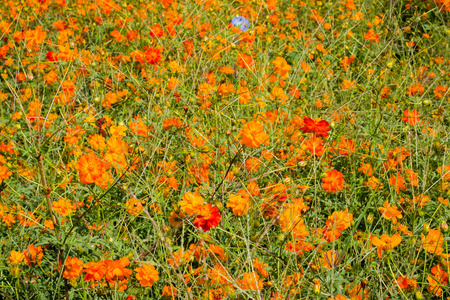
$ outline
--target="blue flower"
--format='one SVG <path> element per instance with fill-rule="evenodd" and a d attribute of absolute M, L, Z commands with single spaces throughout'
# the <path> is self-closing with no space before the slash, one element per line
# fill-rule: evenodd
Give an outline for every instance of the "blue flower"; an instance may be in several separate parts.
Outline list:
<path fill-rule="evenodd" d="M 234 17 L 231 22 L 232 25 L 242 30 L 240 31 L 245 31 L 247 30 L 249 26 L 249 20 L 241 16 L 238 15 Z"/>

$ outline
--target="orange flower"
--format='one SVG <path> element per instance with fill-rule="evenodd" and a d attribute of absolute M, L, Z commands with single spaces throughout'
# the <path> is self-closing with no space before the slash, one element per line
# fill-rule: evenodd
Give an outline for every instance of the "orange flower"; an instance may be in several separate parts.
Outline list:
<path fill-rule="evenodd" d="M 283 57 L 277 57 L 273 62 L 272 60 L 272 64 L 274 64 L 274 72 L 279 74 L 283 80 L 288 78 L 288 73 L 291 68 L 291 67 Z"/>
<path fill-rule="evenodd" d="M 193 193 L 191 192 L 187 192 L 182 198 L 183 201 L 181 201 L 178 203 L 180 206 L 182 211 L 189 215 L 191 215 L 199 212 L 203 206 L 204 200 L 198 192 Z"/>
<path fill-rule="evenodd" d="M 433 254 L 439 255 L 445 257 L 449 256 L 448 255 L 444 253 L 443 242 L 444 244 L 444 238 L 439 230 L 434 229 L 430 229 L 426 237 L 422 234 L 421 237 L 422 241 L 422 245 L 425 250 Z"/>
<path fill-rule="evenodd" d="M 25 263 L 29 266 L 34 267 L 37 262 L 39 266 L 43 257 L 43 251 L 41 246 L 36 247 L 34 246 L 36 245 L 32 244 L 22 251 L 22 252 L 25 258 Z"/>
<path fill-rule="evenodd" d="M 238 56 L 238 60 L 237 62 L 240 67 L 244 69 L 249 68 L 247 69 L 251 69 L 253 66 L 254 62 L 252 56 L 248 55 L 244 53 L 239 53 Z"/>
<path fill-rule="evenodd" d="M 203 230 L 204 231 L 208 231 L 212 228 L 217 226 L 220 222 L 221 220 L 221 216 L 217 207 L 213 206 L 209 203 L 205 204 L 207 205 L 202 206 L 201 210 L 198 213 L 198 214 L 193 221 L 194 226 Z"/>
<path fill-rule="evenodd" d="M 322 186 L 326 192 L 335 192 L 340 191 L 343 189 L 344 181 L 343 174 L 334 169 L 331 170 L 327 171 L 326 172 L 326 177 L 322 179 L 323 183 Z"/>
<path fill-rule="evenodd" d="M 433 293 L 436 297 L 441 297 L 443 291 L 442 287 L 446 285 L 448 281 L 448 277 L 449 277 L 448 273 L 443 270 L 440 265 L 437 265 L 431 268 L 431 272 L 433 276 L 427 276 L 427 280 L 429 283 L 428 287 L 427 285 L 427 290 Z"/>
<path fill-rule="evenodd" d="M 244 273 L 243 275 L 243 279 L 238 279 L 236 280 L 238 285 L 244 290 L 251 290 L 260 291 L 263 289 L 264 279 L 259 277 L 259 276 L 256 271 L 251 272 L 253 273 Z"/>
<path fill-rule="evenodd" d="M 415 125 L 419 123 L 420 119 L 419 116 L 419 112 L 415 110 L 410 111 L 406 110 L 405 110 L 403 114 L 402 121 L 411 125 Z"/>
<path fill-rule="evenodd" d="M 131 277 L 132 271 L 126 268 L 130 263 L 128 257 L 124 257 L 118 260 L 105 260 L 106 268 L 107 268 L 105 278 L 108 283 L 112 286 L 118 286 L 118 290 L 121 291 L 125 290 L 127 286 L 126 285 L 127 280 Z"/>
<path fill-rule="evenodd" d="M 378 208 L 384 218 L 388 220 L 392 219 L 392 223 L 395 224 L 397 223 L 397 219 L 401 219 L 402 218 L 402 214 L 397 210 L 397 206 L 391 206 L 388 201 L 385 201 L 383 205 L 383 207 Z"/>
<path fill-rule="evenodd" d="M 67 279 L 73 279 L 78 277 L 81 275 L 83 268 L 83 264 L 82 260 L 76 257 L 67 257 L 64 267 L 63 277 Z"/>
<path fill-rule="evenodd" d="M 355 143 L 353 140 L 343 137 L 341 141 L 340 141 L 338 145 L 339 153 L 342 155 L 349 155 L 356 152 L 356 148 Z"/>
<path fill-rule="evenodd" d="M 0 184 L 4 181 L 2 180 L 8 179 L 13 173 L 5 166 L 0 164 Z"/>
<path fill-rule="evenodd" d="M 250 198 L 248 194 L 245 190 L 239 190 L 237 194 L 230 194 L 229 198 L 229 202 L 227 203 L 227 207 L 230 207 L 232 210 L 234 215 L 241 216 L 242 216 L 248 212 L 250 205 Z"/>
<path fill-rule="evenodd" d="M 371 176 L 368 181 L 364 183 L 364 185 L 369 187 L 374 190 L 378 190 L 382 189 L 383 185 L 383 184 L 379 182 L 379 179 L 374 176 Z"/>
<path fill-rule="evenodd" d="M 401 289 L 414 290 L 416 289 L 418 284 L 416 280 L 408 278 L 406 275 L 402 275 L 404 276 L 400 276 L 396 281 L 398 285 Z"/>
<path fill-rule="evenodd" d="M 7 259 L 10 266 L 17 265 L 21 264 L 25 257 L 23 253 L 21 252 L 16 251 L 12 250 L 10 253 L 10 255 Z"/>
<path fill-rule="evenodd" d="M 414 205 L 418 205 L 421 209 L 422 208 L 429 202 L 430 202 L 430 197 L 428 196 L 422 195 L 424 194 L 420 194 L 415 196 L 414 195 L 413 201 Z"/>
<path fill-rule="evenodd" d="M 109 165 L 103 162 L 94 154 L 86 154 L 81 156 L 76 164 L 76 168 L 79 172 L 80 180 L 82 183 L 86 184 L 90 183 L 101 184 L 103 180 L 102 179 L 103 175 L 108 168 L 109 170 Z"/>
<path fill-rule="evenodd" d="M 185 217 L 184 213 L 180 211 L 178 215 L 176 212 L 172 211 L 170 214 L 169 218 L 169 222 L 172 227 L 175 227 L 179 225 Z"/>
<path fill-rule="evenodd" d="M 364 33 L 365 40 L 370 42 L 374 42 L 378 43 L 379 41 L 379 35 L 375 33 L 373 29 L 369 29 L 369 30 L 365 35 Z"/>
<path fill-rule="evenodd" d="M 393 227 L 396 230 L 398 230 L 407 235 L 412 235 L 412 232 L 408 230 L 407 226 L 399 224 L 397 224 L 397 225 Z"/>
<path fill-rule="evenodd" d="M 159 277 L 159 273 L 152 264 L 142 264 L 144 265 L 133 270 L 138 274 L 136 274 L 136 278 L 140 283 L 142 287 L 151 287 L 155 281 L 158 281 Z"/>
<path fill-rule="evenodd" d="M 142 211 L 143 209 L 142 202 L 139 200 L 135 198 L 132 198 L 128 200 L 125 205 L 128 213 L 135 216 L 139 215 Z"/>
<path fill-rule="evenodd" d="M 376 236 L 372 236 L 371 238 L 371 242 L 376 248 L 377 246 L 377 253 L 379 258 L 381 259 L 382 257 L 382 251 L 385 250 L 390 250 L 397 246 L 401 241 L 401 235 L 397 233 L 391 236 L 383 234 L 379 238 Z"/>
<path fill-rule="evenodd" d="M 257 148 L 263 143 L 269 142 L 268 141 L 269 136 L 265 133 L 263 124 L 262 124 L 257 121 L 252 120 L 244 125 L 244 127 L 241 132 L 241 143 L 245 145 L 250 148 Z"/>
<path fill-rule="evenodd" d="M 449 181 L 450 179 L 450 165 L 443 165 L 437 169 L 436 172 L 440 175 L 443 181 Z"/>
<path fill-rule="evenodd" d="M 393 186 L 395 186 L 397 193 L 398 194 L 400 190 L 405 191 L 407 187 L 404 185 L 405 181 L 403 177 L 398 174 L 396 175 L 392 175 L 389 179 L 389 184 Z"/>
<path fill-rule="evenodd" d="M 64 217 L 65 217 L 75 212 L 76 208 L 76 205 L 70 202 L 70 200 L 63 198 L 62 198 L 57 201 L 54 201 L 52 202 L 53 208 L 54 211 Z"/>
<path fill-rule="evenodd" d="M 101 280 L 106 273 L 107 271 L 107 267 L 105 263 L 106 262 L 100 261 L 98 262 L 92 262 L 84 264 L 83 265 L 83 272 L 86 273 L 84 277 L 84 281 L 89 282 L 97 281 Z"/>
<path fill-rule="evenodd" d="M 172 286 L 165 285 L 162 290 L 162 296 L 165 296 L 169 298 L 170 299 L 175 299 L 178 293 L 178 291 Z"/>
<path fill-rule="evenodd" d="M 336 211 L 330 216 L 326 222 L 326 227 L 323 233 L 324 238 L 329 242 L 337 240 L 341 235 L 344 230 L 350 227 L 353 220 L 353 213 L 348 213 L 348 209 L 342 211 Z"/>
<path fill-rule="evenodd" d="M 177 118 L 171 117 L 173 118 L 168 119 L 164 119 L 163 122 L 163 129 L 166 130 L 170 129 L 174 127 L 179 128 L 183 126 L 183 124 L 181 120 Z"/>
<path fill-rule="evenodd" d="M 282 231 L 290 233 L 294 239 L 301 240 L 305 238 L 309 233 L 302 217 L 301 216 L 302 210 L 302 206 L 297 205 L 293 204 L 289 204 L 286 208 L 281 215 L 279 220 L 280 226 Z"/>

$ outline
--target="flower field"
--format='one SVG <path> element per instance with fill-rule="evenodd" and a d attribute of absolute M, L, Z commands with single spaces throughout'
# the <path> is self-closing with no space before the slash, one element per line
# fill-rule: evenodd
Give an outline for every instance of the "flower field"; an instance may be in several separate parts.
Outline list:
<path fill-rule="evenodd" d="M 0 4 L 0 299 L 264 299 L 353 299 L 450 299 L 449 205 L 450 191 L 450 0 L 365 1 L 255 0 L 218 1 L 214 0 L 4 0 Z"/>

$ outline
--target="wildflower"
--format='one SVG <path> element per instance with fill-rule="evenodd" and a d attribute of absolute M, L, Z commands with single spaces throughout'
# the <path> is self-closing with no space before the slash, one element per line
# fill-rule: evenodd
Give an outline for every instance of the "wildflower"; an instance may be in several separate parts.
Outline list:
<path fill-rule="evenodd" d="M 394 225 L 394 229 L 397 230 L 401 231 L 404 234 L 408 235 L 412 235 L 412 232 L 408 230 L 407 226 L 399 224 L 398 223 L 395 227 Z"/>
<path fill-rule="evenodd" d="M 236 195 L 234 194 L 230 194 L 229 199 L 228 205 L 226 206 L 231 208 L 233 212 L 233 214 L 238 216 L 242 216 L 248 212 L 250 205 L 250 198 L 247 193 L 243 190 L 240 190 Z"/>
<path fill-rule="evenodd" d="M 405 275 L 404 275 L 402 276 L 401 276 L 396 280 L 397 284 L 400 288 L 401 289 L 414 290 L 417 288 L 418 284 L 416 280 L 414 279 L 409 278 Z"/>
<path fill-rule="evenodd" d="M 427 290 L 431 292 L 437 297 L 441 297 L 443 291 L 442 287 L 446 285 L 448 281 L 448 277 L 449 277 L 448 273 L 443 270 L 440 265 L 437 265 L 431 268 L 431 272 L 433 276 L 428 275 L 427 278 L 428 283 Z"/>
<path fill-rule="evenodd" d="M 17 265 L 21 264 L 22 262 L 25 258 L 24 254 L 21 252 L 16 251 L 12 250 L 10 253 L 10 255 L 7 259 L 10 266 Z"/>
<path fill-rule="evenodd" d="M 444 253 L 443 242 L 444 244 L 444 238 L 439 230 L 433 229 L 429 229 L 429 231 L 426 237 L 422 234 L 421 235 L 422 243 L 422 247 L 427 251 L 433 254 L 439 255 L 444 257 L 448 256 Z"/>
<path fill-rule="evenodd" d="M 259 277 L 259 276 L 256 271 L 251 272 L 253 273 L 244 273 L 243 275 L 243 279 L 238 279 L 236 280 L 238 285 L 244 290 L 253 290 L 258 291 L 260 292 L 263 288 L 263 284 L 264 279 Z"/>
<path fill-rule="evenodd" d="M 379 179 L 374 176 L 371 176 L 368 181 L 364 183 L 364 185 L 369 187 L 374 190 L 378 190 L 382 189 L 383 185 L 383 184 L 379 182 Z"/>
<path fill-rule="evenodd" d="M 105 171 L 110 167 L 106 163 L 102 162 L 95 154 L 85 154 L 79 158 L 76 167 L 79 173 L 80 181 L 85 184 L 90 183 L 102 183 L 102 178 Z"/>
<path fill-rule="evenodd" d="M 349 155 L 356 152 L 356 148 L 355 143 L 353 140 L 343 137 L 341 141 L 340 141 L 338 145 L 339 153 L 342 155 Z"/>
<path fill-rule="evenodd" d="M 217 207 L 213 206 L 209 203 L 205 204 L 207 205 L 202 206 L 202 207 L 193 221 L 194 226 L 203 230 L 204 231 L 208 231 L 212 228 L 216 227 L 220 222 L 221 220 L 221 216 Z"/>
<path fill-rule="evenodd" d="M 250 148 L 258 148 L 262 143 L 266 143 L 268 140 L 269 136 L 265 133 L 263 124 L 262 124 L 257 121 L 250 121 L 244 125 L 244 127 L 241 132 L 241 143 L 245 145 Z"/>
<path fill-rule="evenodd" d="M 97 150 L 102 150 L 106 148 L 106 142 L 105 144 L 106 139 L 101 135 L 99 134 L 95 134 L 88 137 L 88 142 L 92 149 Z"/>
<path fill-rule="evenodd" d="M 397 233 L 391 236 L 384 234 L 380 236 L 380 239 L 376 236 L 372 236 L 371 238 L 371 242 L 376 248 L 377 246 L 377 253 L 379 258 L 381 259 L 382 257 L 382 251 L 385 250 L 390 250 L 397 246 L 401 241 L 401 235 Z"/>
<path fill-rule="evenodd" d="M 125 205 L 128 213 L 131 215 L 137 216 L 138 215 L 142 212 L 143 208 L 142 202 L 139 200 L 135 198 L 132 198 L 128 200 Z"/>
<path fill-rule="evenodd" d="M 82 260 L 76 257 L 67 257 L 64 267 L 63 277 L 67 279 L 74 279 L 80 276 L 82 272 L 83 268 L 83 264 Z"/>
<path fill-rule="evenodd" d="M 76 205 L 70 202 L 70 200 L 63 198 L 62 198 L 57 201 L 53 201 L 52 204 L 53 210 L 57 213 L 61 215 L 63 217 L 65 217 L 75 212 L 76 208 Z"/>
<path fill-rule="evenodd" d="M 379 41 L 379 35 L 375 33 L 373 29 L 369 29 L 369 31 L 365 34 L 364 35 L 365 40 L 370 42 L 374 42 L 378 43 Z"/>
<path fill-rule="evenodd" d="M 8 179 L 13 173 L 8 169 L 9 168 L 5 166 L 0 164 L 0 184 L 4 181 L 2 180 Z"/>
<path fill-rule="evenodd" d="M 330 125 L 327 121 L 323 120 L 316 121 L 310 118 L 305 117 L 304 120 L 304 127 L 300 129 L 302 129 L 303 133 L 313 133 L 318 137 L 328 137 L 328 131 L 330 130 L 329 125 Z"/>
<path fill-rule="evenodd" d="M 151 64 L 154 65 L 158 63 L 162 60 L 162 53 L 161 49 L 157 48 L 149 47 L 144 53 L 144 57 L 146 62 Z"/>
<path fill-rule="evenodd" d="M 302 217 L 301 216 L 301 211 L 294 205 L 289 205 L 283 212 L 280 217 L 279 221 L 282 232 L 289 232 L 293 238 L 297 240 L 301 240 L 305 238 L 309 233 Z"/>
<path fill-rule="evenodd" d="M 251 69 L 253 66 L 254 62 L 252 56 L 248 55 L 244 53 L 239 53 L 238 56 L 238 60 L 237 62 L 240 67 L 244 69 Z"/>
<path fill-rule="evenodd" d="M 170 299 L 175 299 L 178 293 L 178 291 L 171 285 L 172 286 L 165 285 L 162 290 L 162 296 L 165 296 L 169 298 Z"/>
<path fill-rule="evenodd" d="M 396 175 L 392 175 L 389 179 L 389 183 L 391 186 L 395 186 L 397 193 L 398 194 L 400 190 L 405 191 L 407 187 L 404 185 L 405 181 L 403 177 L 398 174 Z"/>
<path fill-rule="evenodd" d="M 388 220 L 392 219 L 392 223 L 395 224 L 397 223 L 397 219 L 401 219 L 402 218 L 402 214 L 397 210 L 397 206 L 391 206 L 388 201 L 385 201 L 383 205 L 383 207 L 378 208 L 384 218 Z"/>
<path fill-rule="evenodd" d="M 246 169 L 250 172 L 257 172 L 260 166 L 261 161 L 257 158 L 256 157 L 252 157 L 246 160 L 244 165 Z"/>
<path fill-rule="evenodd" d="M 128 257 L 124 257 L 118 260 L 105 260 L 104 262 L 106 265 L 106 271 L 105 278 L 107 282 L 111 285 L 118 285 L 118 291 L 122 291 L 126 289 L 126 282 L 131 277 L 132 271 L 126 268 L 130 263 Z"/>
<path fill-rule="evenodd" d="M 227 258 L 226 254 L 221 246 L 211 244 L 206 250 L 209 254 L 211 257 L 215 257 L 217 259 L 221 261 L 226 261 L 227 259 Z"/>
<path fill-rule="evenodd" d="M 288 72 L 290 71 L 291 67 L 283 57 L 277 57 L 273 62 L 272 60 L 272 64 L 274 64 L 274 71 L 280 75 L 282 79 L 287 79 L 288 77 Z"/>
<path fill-rule="evenodd" d="M 142 264 L 144 265 L 133 270 L 138 274 L 136 274 L 136 278 L 140 283 L 142 287 L 151 287 L 155 281 L 158 281 L 159 277 L 159 273 L 152 264 Z"/>
<path fill-rule="evenodd" d="M 405 110 L 403 114 L 402 120 L 404 123 L 408 123 L 410 125 L 414 125 L 418 124 L 420 120 L 418 111 L 414 110 L 411 111 Z"/>
<path fill-rule="evenodd" d="M 353 220 L 353 213 L 348 213 L 348 209 L 347 209 L 343 211 L 336 211 L 330 216 L 326 222 L 326 227 L 323 233 L 324 238 L 329 242 L 337 240 L 341 235 L 344 230 L 350 227 L 351 223 Z"/>
<path fill-rule="evenodd" d="M 102 261 L 98 261 L 100 262 L 92 262 L 84 264 L 83 265 L 83 272 L 86 273 L 84 277 L 84 281 L 89 282 L 97 281 L 101 280 L 106 273 L 107 272 L 107 268 L 106 264 Z"/>
<path fill-rule="evenodd" d="M 436 171 L 441 177 L 443 181 L 449 181 L 450 179 L 450 165 L 441 165 Z"/>
<path fill-rule="evenodd" d="M 199 212 L 203 205 L 204 201 L 204 200 L 198 192 L 193 193 L 191 192 L 186 192 L 186 194 L 182 197 L 182 201 L 178 203 L 183 211 L 184 212 L 189 215 L 191 215 Z"/>
<path fill-rule="evenodd" d="M 341 85 L 341 90 L 343 91 L 352 89 L 356 88 L 355 81 L 356 83 L 356 80 L 350 81 L 352 80 L 344 79 Z"/>
<path fill-rule="evenodd" d="M 43 257 L 43 251 L 41 246 L 36 247 L 34 244 L 32 244 L 22 251 L 22 255 L 23 254 L 25 259 L 25 263 L 29 266 L 34 267 L 36 263 L 39 265 L 41 264 L 41 261 Z"/>
<path fill-rule="evenodd" d="M 322 186 L 326 192 L 335 192 L 340 191 L 343 189 L 344 181 L 343 174 L 334 169 L 331 170 L 327 171 L 326 172 L 326 177 L 322 179 L 323 183 Z"/>

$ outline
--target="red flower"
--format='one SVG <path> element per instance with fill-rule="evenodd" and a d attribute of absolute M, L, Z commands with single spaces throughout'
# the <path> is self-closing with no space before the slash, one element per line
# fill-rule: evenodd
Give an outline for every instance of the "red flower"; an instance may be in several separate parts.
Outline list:
<path fill-rule="evenodd" d="M 201 229 L 205 231 L 209 231 L 211 228 L 215 227 L 219 224 L 221 220 L 221 216 L 217 207 L 213 206 L 209 203 L 208 203 L 202 207 L 199 213 L 193 221 L 194 226 Z"/>
<path fill-rule="evenodd" d="M 314 120 L 310 118 L 305 117 L 304 120 L 304 127 L 301 128 L 303 132 L 303 133 L 307 133 L 311 132 L 315 133 L 317 137 L 328 137 L 328 131 L 330 130 L 329 125 L 330 125 L 327 121 L 323 120 L 321 120 L 317 122 Z"/>
<path fill-rule="evenodd" d="M 58 60 L 57 55 L 57 54 L 51 51 L 48 51 L 46 55 L 46 57 L 47 61 L 52 62 L 56 61 Z"/>
<path fill-rule="evenodd" d="M 144 52 L 145 61 L 149 63 L 154 65 L 158 63 L 162 60 L 162 54 L 160 49 L 151 47 Z"/>

